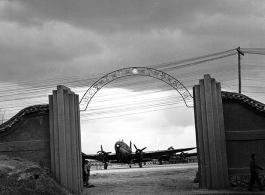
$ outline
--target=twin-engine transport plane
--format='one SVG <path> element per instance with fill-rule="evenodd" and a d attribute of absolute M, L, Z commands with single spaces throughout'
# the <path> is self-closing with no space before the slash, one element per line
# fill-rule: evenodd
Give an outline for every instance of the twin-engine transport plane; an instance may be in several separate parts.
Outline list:
<path fill-rule="evenodd" d="M 108 162 L 115 163 L 122 163 L 129 164 L 130 169 L 131 168 L 131 164 L 138 163 L 140 168 L 142 167 L 142 162 L 152 161 L 154 159 L 159 159 L 159 160 L 163 159 L 163 156 L 168 155 L 174 154 L 180 152 L 188 151 L 196 148 L 197 147 L 190 148 L 178 149 L 164 150 L 145 152 L 142 151 L 146 149 L 146 147 L 139 149 L 134 144 L 136 151 L 132 153 L 131 142 L 129 147 L 125 142 L 121 141 L 117 141 L 114 146 L 116 153 L 106 152 L 104 151 L 102 145 L 101 147 L 101 151 L 98 151 L 98 154 L 84 154 L 83 152 L 83 158 L 86 159 L 92 159 L 100 161 L 104 163 L 104 169 L 107 169 L 108 163 Z"/>

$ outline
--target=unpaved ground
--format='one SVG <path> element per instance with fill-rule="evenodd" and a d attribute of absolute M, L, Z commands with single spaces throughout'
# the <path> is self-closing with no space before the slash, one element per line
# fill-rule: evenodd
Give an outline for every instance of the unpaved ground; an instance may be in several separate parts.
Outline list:
<path fill-rule="evenodd" d="M 90 195 L 107 194 L 119 195 L 140 194 L 150 195 L 157 194 L 189 194 L 190 192 L 198 190 L 198 184 L 194 183 L 193 181 L 195 177 L 198 167 L 196 163 L 189 163 L 191 164 L 157 165 L 148 165 L 141 168 L 134 166 L 130 169 L 126 166 L 116 167 L 111 168 L 107 170 L 91 170 L 90 183 L 96 187 L 88 188 L 84 188 L 84 194 Z"/>
<path fill-rule="evenodd" d="M 221 191 L 215 190 L 199 189 L 199 185 L 193 182 L 195 177 L 198 167 L 197 163 L 189 163 L 191 164 L 157 165 L 151 165 L 143 166 L 143 168 L 139 168 L 138 166 L 134 166 L 130 169 L 127 165 L 111 167 L 107 170 L 96 170 L 94 166 L 91 172 L 90 183 L 96 187 L 88 188 L 84 188 L 83 194 L 86 195 L 167 195 L 190 194 L 208 195 L 212 194 L 219 195 L 228 195 L 232 194 L 234 195 L 251 194 L 251 195 L 258 194 L 265 194 L 264 192 L 257 191 L 257 189 L 253 192 L 249 192 L 245 190 L 241 189 L 219 190 Z"/>

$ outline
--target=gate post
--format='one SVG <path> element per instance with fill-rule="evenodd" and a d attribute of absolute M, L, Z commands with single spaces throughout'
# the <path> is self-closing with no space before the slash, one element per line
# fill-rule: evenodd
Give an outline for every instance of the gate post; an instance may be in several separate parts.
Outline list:
<path fill-rule="evenodd" d="M 200 188 L 217 189 L 226 189 L 229 187 L 229 183 L 227 163 L 226 145 L 225 138 L 223 111 L 221 93 L 221 87 L 220 83 L 216 83 L 215 79 L 211 78 L 210 75 L 204 75 L 204 79 L 199 81 L 199 85 L 193 87 L 194 106 L 194 110 L 196 133 L 197 150 L 199 171 L 200 177 Z"/>
<path fill-rule="evenodd" d="M 54 178 L 67 190 L 71 193 L 76 194 L 80 194 L 83 189 L 82 160 L 81 147 L 80 124 L 79 100 L 79 96 L 77 95 L 68 88 L 62 85 L 58 85 L 56 90 L 53 91 L 53 95 L 49 95 L 49 106 L 50 128 L 50 137 L 51 159 L 51 171 Z"/>

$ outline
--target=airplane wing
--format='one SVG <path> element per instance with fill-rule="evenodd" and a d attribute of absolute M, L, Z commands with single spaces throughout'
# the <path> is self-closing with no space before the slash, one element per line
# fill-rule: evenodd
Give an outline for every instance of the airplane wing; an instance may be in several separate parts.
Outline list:
<path fill-rule="evenodd" d="M 101 161 L 102 157 L 101 155 L 97 154 L 85 154 L 83 153 L 84 158 L 87 159 L 91 159 Z M 107 156 L 108 160 L 118 160 L 117 155 L 114 153 L 109 153 Z"/>
<path fill-rule="evenodd" d="M 194 148 L 188 148 L 178 149 L 166 150 L 152 151 L 148 152 L 144 152 L 144 158 L 147 159 L 145 158 L 150 159 L 156 159 L 160 158 L 164 155 L 168 155 L 176 153 L 181 152 L 192 150 L 196 148 L 197 147 L 192 147 Z"/>

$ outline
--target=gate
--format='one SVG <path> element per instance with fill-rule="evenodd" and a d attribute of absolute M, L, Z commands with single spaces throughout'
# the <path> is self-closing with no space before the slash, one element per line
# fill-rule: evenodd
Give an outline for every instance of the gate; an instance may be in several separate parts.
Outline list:
<path fill-rule="evenodd" d="M 61 85 L 57 87 L 49 97 L 49 105 L 39 105 L 26 108 L 0 126 L 0 154 L 15 155 L 32 161 L 44 163 L 45 166 L 50 167 L 53 176 L 65 189 L 74 194 L 81 194 L 83 189 L 81 145 L 80 130 L 80 112 L 79 107 L 82 102 L 86 109 L 88 103 L 98 90 L 111 81 L 124 76 L 131 76 L 135 75 L 148 76 L 162 80 L 170 85 L 179 92 L 185 102 L 191 97 L 188 90 L 178 81 L 166 73 L 154 69 L 139 67 L 132 67 L 119 70 L 108 74 L 101 78 L 92 85 L 79 102 L 79 97 L 67 87 Z M 229 179 L 235 177 L 245 181 L 249 174 L 249 161 L 251 153 L 256 153 L 261 162 L 261 166 L 265 167 L 265 158 L 263 155 L 265 148 L 265 105 L 241 94 L 225 92 L 221 92 L 221 85 L 208 75 L 205 75 L 203 79 L 199 81 L 199 85 L 193 86 L 193 95 L 198 164 L 200 179 L 200 187 L 211 189 L 224 189 L 229 187 Z"/>
<path fill-rule="evenodd" d="M 255 123 L 255 125 L 246 125 L 243 134 L 237 129 L 241 127 L 230 122 L 231 117 L 231 106 L 226 106 L 224 99 L 228 99 L 230 93 L 221 92 L 221 85 L 208 75 L 204 75 L 204 79 L 199 81 L 199 85 L 195 85 L 193 88 L 194 113 L 195 121 L 198 163 L 200 179 L 200 187 L 211 189 L 225 189 L 229 188 L 229 176 L 240 173 L 247 173 L 248 169 L 246 163 L 237 167 L 234 162 L 241 161 L 248 162 L 249 158 L 246 159 L 245 153 L 239 152 L 239 156 L 233 149 L 238 143 L 230 141 L 233 140 L 237 141 L 246 140 L 251 131 L 252 137 L 247 140 L 261 140 L 257 145 L 250 144 L 249 149 L 246 154 L 261 146 L 265 149 L 265 124 L 264 119 L 265 105 L 258 103 L 253 100 L 249 101 L 248 99 L 236 94 L 231 97 L 240 97 L 248 104 L 258 108 L 262 115 L 257 123 L 257 116 L 247 112 L 243 112 L 235 106 L 234 112 L 234 116 L 239 116 L 249 123 Z M 77 193 L 81 193 L 83 188 L 82 183 L 82 169 L 80 129 L 80 117 L 79 104 L 85 106 L 85 110 L 92 97 L 105 85 L 110 82 L 121 77 L 137 75 L 154 77 L 167 83 L 179 92 L 188 107 L 186 100 L 192 97 L 187 89 L 178 81 L 164 72 L 148 68 L 138 67 L 133 67 L 115 71 L 104 76 L 94 83 L 86 92 L 79 103 L 78 96 L 73 93 L 70 89 L 63 86 L 58 86 L 56 91 L 53 91 L 53 95 L 49 96 L 50 130 L 51 164 L 51 169 L 54 176 L 63 186 L 71 192 Z M 236 124 L 241 124 L 239 119 Z M 229 146 L 229 151 L 226 150 Z"/>
<path fill-rule="evenodd" d="M 127 76 L 147 76 L 155 78 L 165 82 L 174 88 L 182 97 L 187 107 L 189 107 L 187 99 L 188 100 L 193 98 L 185 86 L 173 77 L 161 71 L 149 68 L 141 67 L 132 67 L 118 70 L 110 73 L 101 78 L 92 85 L 86 92 L 79 102 L 79 97 L 72 92 L 69 88 L 61 85 L 57 86 L 57 90 L 53 90 L 53 95 L 49 95 L 49 108 L 50 130 L 50 140 L 51 162 L 51 171 L 55 179 L 70 192 L 76 194 L 80 194 L 83 189 L 82 162 L 81 140 L 80 135 L 80 112 L 79 108 L 83 106 L 85 107 L 82 111 L 86 110 L 89 103 L 93 96 L 106 84 L 116 79 Z"/>

